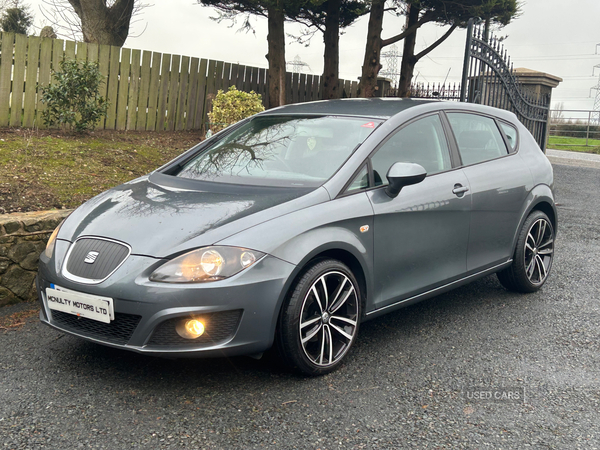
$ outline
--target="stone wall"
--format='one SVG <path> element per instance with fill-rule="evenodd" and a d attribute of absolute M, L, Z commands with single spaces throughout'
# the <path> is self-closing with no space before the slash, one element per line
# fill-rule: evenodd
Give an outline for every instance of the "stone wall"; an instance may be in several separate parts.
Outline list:
<path fill-rule="evenodd" d="M 59 210 L 37 212 L 8 214 L 0 215 L 0 306 L 23 301 L 30 301 L 36 298 L 34 278 L 37 270 L 39 255 L 45 248 L 47 240 L 52 232 L 61 221 L 70 214 L 71 210 Z"/>

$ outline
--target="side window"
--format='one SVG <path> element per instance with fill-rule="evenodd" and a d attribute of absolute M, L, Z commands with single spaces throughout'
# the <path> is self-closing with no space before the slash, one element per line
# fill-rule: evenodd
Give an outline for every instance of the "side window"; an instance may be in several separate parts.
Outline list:
<path fill-rule="evenodd" d="M 517 130 L 511 125 L 505 124 L 507 123 L 500 122 L 500 126 L 504 132 L 508 140 L 510 146 L 512 151 L 516 150 L 517 143 L 518 137 Z"/>
<path fill-rule="evenodd" d="M 365 164 L 361 170 L 360 170 L 346 190 L 347 193 L 349 193 L 368 188 L 369 187 L 368 172 L 367 167 Z"/>
<path fill-rule="evenodd" d="M 497 158 L 508 154 L 508 151 L 498 128 L 494 120 L 490 118 L 478 115 L 466 113 L 448 113 L 447 115 L 457 141 L 463 164 L 469 165 Z"/>
<path fill-rule="evenodd" d="M 404 127 L 398 131 L 390 138 L 385 143 L 371 158 L 374 174 L 375 185 L 387 184 L 386 175 L 390 167 L 397 162 L 406 162 L 417 163 L 424 167 L 428 175 L 430 175 L 450 169 L 451 165 L 448 147 L 440 118 L 437 114 L 418 120 Z"/>

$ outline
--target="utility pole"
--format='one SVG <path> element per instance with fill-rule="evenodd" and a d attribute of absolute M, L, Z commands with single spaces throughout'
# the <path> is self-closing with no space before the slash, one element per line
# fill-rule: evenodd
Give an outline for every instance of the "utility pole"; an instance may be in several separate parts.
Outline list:
<path fill-rule="evenodd" d="M 400 71 L 398 69 L 398 60 L 401 56 L 398 51 L 398 48 L 395 44 L 390 46 L 390 50 L 386 52 L 381 52 L 381 57 L 383 64 L 384 69 L 380 70 L 380 75 L 390 79 L 394 80 L 394 84 L 397 84 L 400 75 Z"/>
<path fill-rule="evenodd" d="M 305 69 L 309 69 L 307 70 L 310 71 L 310 66 L 306 63 L 302 61 L 299 55 L 296 55 L 296 56 L 293 61 L 287 63 L 287 65 L 291 67 L 292 74 L 293 73 L 305 73 Z"/>
<path fill-rule="evenodd" d="M 600 74 L 596 86 L 590 88 L 590 98 L 591 96 L 591 91 L 596 90 L 594 105 L 591 113 L 590 122 L 597 124 L 595 125 L 600 125 Z M 598 64 L 593 67 L 592 76 L 594 76 L 596 68 L 600 69 L 600 64 Z M 598 47 L 600 47 L 600 43 L 596 45 L 596 50 L 595 54 L 598 54 Z"/>

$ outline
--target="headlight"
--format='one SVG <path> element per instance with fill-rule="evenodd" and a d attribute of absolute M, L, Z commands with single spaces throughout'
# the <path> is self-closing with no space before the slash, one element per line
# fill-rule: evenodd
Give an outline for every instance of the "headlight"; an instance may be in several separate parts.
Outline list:
<path fill-rule="evenodd" d="M 54 249 L 56 240 L 56 238 L 64 220 L 63 220 L 55 229 L 50 236 L 47 242 L 46 247 L 44 253 L 47 258 L 51 258 L 53 254 Z"/>
<path fill-rule="evenodd" d="M 221 280 L 232 276 L 252 265 L 266 254 L 243 248 L 220 246 L 214 246 L 197 249 L 180 256 L 166 263 L 153 272 L 150 277 L 151 281 L 171 283 L 195 283 Z"/>

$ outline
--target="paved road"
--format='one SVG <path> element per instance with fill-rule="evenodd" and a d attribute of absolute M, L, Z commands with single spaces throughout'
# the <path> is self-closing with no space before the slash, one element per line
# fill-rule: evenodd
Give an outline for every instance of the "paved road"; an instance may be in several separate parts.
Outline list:
<path fill-rule="evenodd" d="M 600 169 L 559 165 L 555 167 L 560 224 L 553 275 L 541 292 L 524 296 L 507 293 L 492 276 L 441 296 L 365 324 L 348 363 L 334 374 L 314 379 L 297 377 L 279 369 L 274 363 L 243 358 L 215 360 L 160 360 L 82 342 L 30 321 L 22 328 L 0 334 L 0 449 L 73 449 L 84 448 L 119 449 L 162 448 L 185 449 L 285 449 L 490 448 L 591 449 L 600 447 L 600 197 Z M 505 393 L 505 400 L 471 399 L 473 391 Z M 17 308 L 4 308 L 0 314 L 8 314 Z"/>
<path fill-rule="evenodd" d="M 567 165 L 585 167 L 590 167 L 600 169 L 600 155 L 588 153 L 560 150 L 548 149 L 546 153 L 550 161 L 554 164 Z"/>

